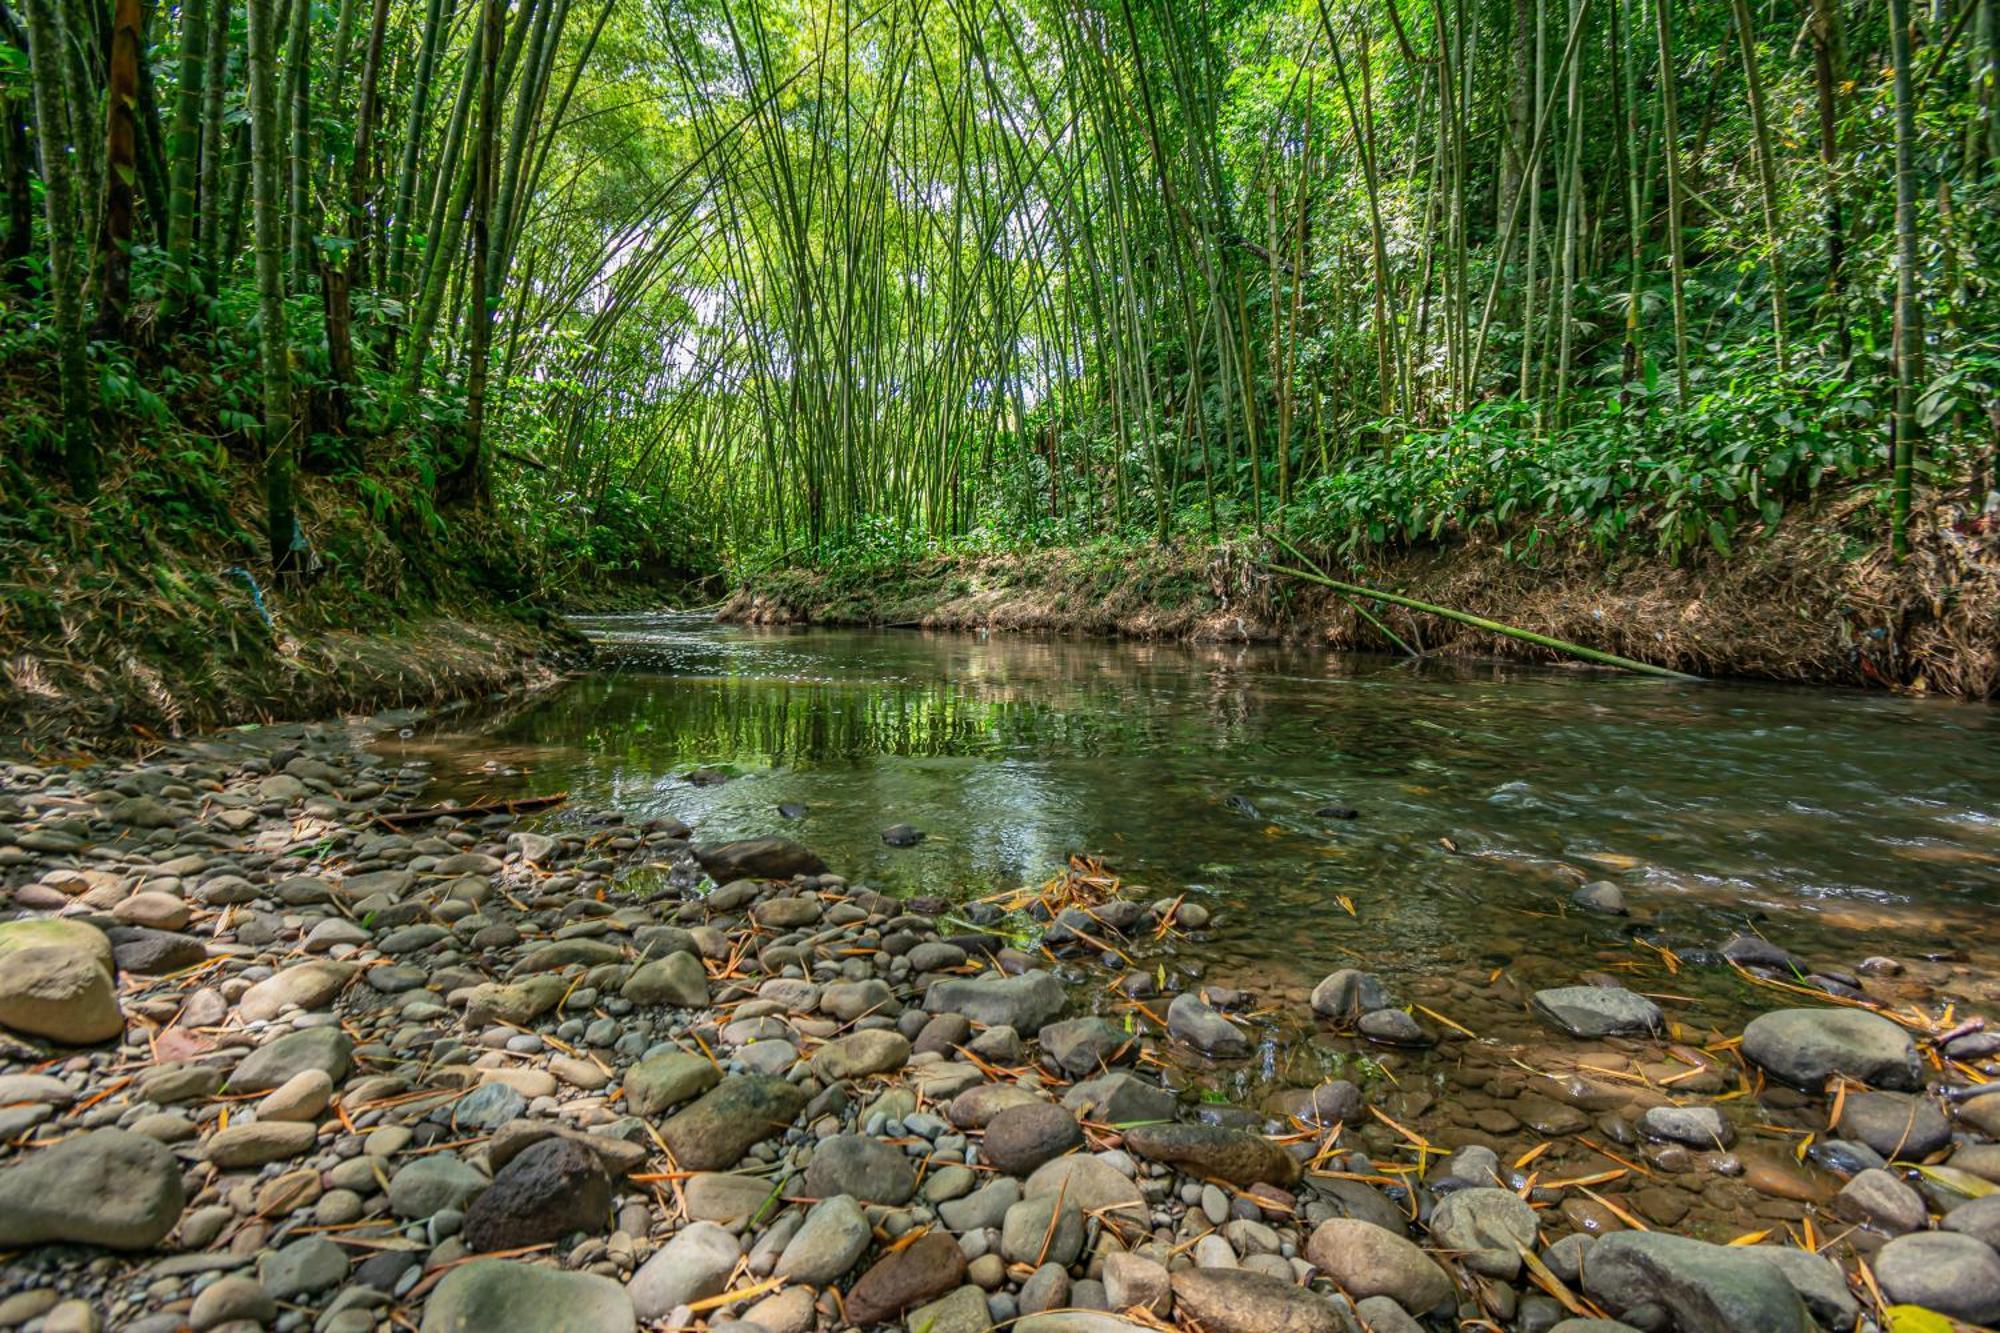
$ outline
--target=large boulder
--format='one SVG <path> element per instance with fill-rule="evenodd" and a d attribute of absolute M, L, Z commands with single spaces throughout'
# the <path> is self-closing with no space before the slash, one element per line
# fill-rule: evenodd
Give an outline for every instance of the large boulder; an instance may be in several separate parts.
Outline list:
<path fill-rule="evenodd" d="M 0 1249 L 60 1241 L 94 1244 L 121 1250 L 145 1250 L 159 1243 L 174 1227 L 186 1202 L 179 1166 L 168 1149 L 150 1137 L 120 1129 L 101 1129 L 77 1135 L 49 1148 L 24 1155 L 0 1171 Z"/>
<path fill-rule="evenodd" d="M 1921 1067 L 1910 1035 L 1900 1026 L 1874 1013 L 1852 1008 L 1783 1009 L 1761 1015 L 1746 1026 L 1741 1039 L 1741 1053 L 1777 1080 L 1816 1092 L 1836 1073 L 1877 1086 L 1894 1090 L 1914 1091 L 1922 1087 Z"/>
<path fill-rule="evenodd" d="M 1777 1267 L 1743 1248 L 1716 1245 L 1661 1232 L 1624 1231 L 1604 1236 L 1583 1251 L 1582 1280 L 1585 1292 L 1617 1314 L 1648 1304 L 1672 1310 L 1679 1333 L 1733 1333 L 1754 1328 L 1761 1333 L 1809 1333 L 1815 1326 L 1800 1296 Z"/>
<path fill-rule="evenodd" d="M 50 918 L 29 918 L 0 923 L 0 1028 L 69 1045 L 86 1045 L 110 1040 L 122 1034 L 123 1022 L 113 980 L 114 963 L 111 942 L 102 932 L 82 922 Z"/>

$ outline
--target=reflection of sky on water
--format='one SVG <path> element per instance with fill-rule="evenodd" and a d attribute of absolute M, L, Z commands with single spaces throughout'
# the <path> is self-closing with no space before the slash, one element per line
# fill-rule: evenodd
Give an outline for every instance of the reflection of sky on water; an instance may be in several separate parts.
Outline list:
<path fill-rule="evenodd" d="M 1123 874 L 1167 894 L 1193 886 L 1240 906 L 1217 949 L 1308 976 L 1362 957 L 1382 967 L 1555 949 L 1576 924 L 1538 925 L 1580 876 L 1617 879 L 1673 927 L 1710 942 L 1751 909 L 1795 914 L 1767 933 L 1810 932 L 1813 905 L 1874 910 L 1899 928 L 1944 936 L 2000 896 L 2000 729 L 1990 708 L 1849 694 L 1724 685 L 1685 686 L 1605 673 L 1471 663 L 1411 665 L 1298 650 L 863 631 L 755 630 L 669 616 L 598 618 L 586 626 L 607 645 L 607 666 L 474 737 L 414 742 L 454 795 L 571 789 L 574 813 L 593 806 L 683 818 L 710 839 L 782 831 L 810 843 L 848 876 L 906 891 L 973 893 L 1048 875 L 1070 851 L 1100 853 Z M 912 850 L 885 848 L 878 830 L 895 821 L 930 834 Z M 682 775 L 706 764 L 737 774 L 721 786 L 692 786 Z M 1330 822 L 1312 813 L 1329 800 L 1359 806 L 1362 819 Z M 804 819 L 780 819 L 781 802 L 805 803 Z M 478 771 L 487 760 L 520 770 L 511 778 Z"/>

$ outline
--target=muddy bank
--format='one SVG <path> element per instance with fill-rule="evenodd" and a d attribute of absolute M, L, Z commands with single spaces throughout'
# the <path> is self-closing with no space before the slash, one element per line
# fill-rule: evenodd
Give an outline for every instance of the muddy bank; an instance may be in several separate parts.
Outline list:
<path fill-rule="evenodd" d="M 1993 534 L 1960 530 L 1941 512 L 1902 566 L 1888 561 L 1867 504 L 1852 496 L 1799 509 L 1770 534 L 1741 545 L 1727 558 L 1711 552 L 1678 566 L 1643 560 L 1609 561 L 1577 545 L 1548 544 L 1530 561 L 1489 540 L 1372 556 L 1361 563 L 1321 562 L 1335 577 L 1466 611 L 1606 651 L 1702 675 L 1813 684 L 1895 688 L 1988 700 L 2000 692 L 2000 545 Z M 1004 556 L 941 558 L 889 569 L 837 571 L 785 570 L 753 578 L 724 604 L 723 619 L 758 624 L 819 623 L 1096 634 L 1213 641 L 1285 640 L 1341 649 L 1396 651 L 1379 629 L 1331 591 L 1269 573 L 1264 551 L 1247 543 L 1108 553 L 1079 549 Z M 1396 634 L 1427 654 L 1557 660 L 1547 649 L 1380 604 L 1370 610 Z"/>
<path fill-rule="evenodd" d="M 37 639 L 0 646 L 0 754 L 84 749 L 111 752 L 155 745 L 159 740 L 242 723 L 320 718 L 348 711 L 437 706 L 547 687 L 590 660 L 589 643 L 552 617 L 513 618 L 487 610 L 466 615 L 429 614 L 402 620 L 360 616 L 352 626 L 289 631 L 285 620 L 216 619 L 201 633 L 166 642 L 138 634 L 121 635 L 116 616 L 94 616 L 66 640 Z"/>

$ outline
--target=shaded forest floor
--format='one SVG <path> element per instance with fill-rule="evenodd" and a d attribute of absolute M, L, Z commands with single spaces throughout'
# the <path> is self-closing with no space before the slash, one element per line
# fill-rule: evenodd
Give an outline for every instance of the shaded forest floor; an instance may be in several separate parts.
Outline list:
<path fill-rule="evenodd" d="M 1559 537 L 1525 560 L 1489 538 L 1373 555 L 1358 563 L 1320 562 L 1331 575 L 1615 653 L 1703 675 L 1831 685 L 1888 687 L 1980 699 L 2000 696 L 2000 536 L 1944 501 L 1927 514 L 1911 557 L 1899 566 L 1889 561 L 1871 498 L 1850 490 L 1795 507 L 1773 531 L 1742 541 L 1727 558 L 1711 552 L 1676 566 L 1638 557 L 1611 560 Z M 1270 573 L 1265 557 L 1289 560 L 1265 544 L 1247 540 L 1231 543 L 938 558 L 889 569 L 781 570 L 751 578 L 722 608 L 724 618 L 751 624 L 826 623 L 1080 633 L 1200 640 L 1288 640 L 1339 649 L 1394 651 L 1393 645 L 1336 593 Z M 1369 609 L 1421 652 L 1556 661 L 1548 649 L 1379 604 Z"/>

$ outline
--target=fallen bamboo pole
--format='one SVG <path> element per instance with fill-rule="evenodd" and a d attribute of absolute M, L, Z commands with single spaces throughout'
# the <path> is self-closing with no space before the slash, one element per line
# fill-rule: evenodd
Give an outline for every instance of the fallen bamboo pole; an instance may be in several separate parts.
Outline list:
<path fill-rule="evenodd" d="M 1604 652 L 1481 617 L 1360 585 L 1345 583 L 1312 571 L 1272 564 L 1270 570 L 1326 586 L 1349 597 L 1366 597 L 1447 618 L 1473 627 L 1572 655 L 1582 659 L 1657 677 L 1685 681 L 1699 681 L 1701 677 Z"/>

